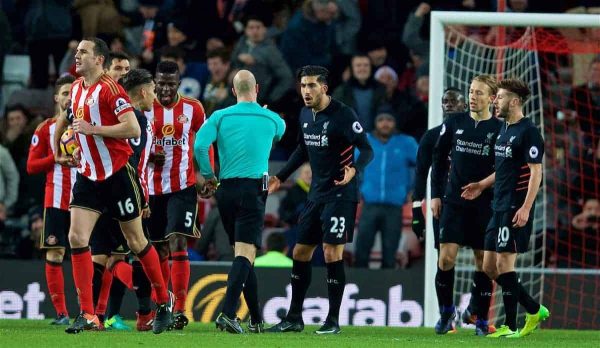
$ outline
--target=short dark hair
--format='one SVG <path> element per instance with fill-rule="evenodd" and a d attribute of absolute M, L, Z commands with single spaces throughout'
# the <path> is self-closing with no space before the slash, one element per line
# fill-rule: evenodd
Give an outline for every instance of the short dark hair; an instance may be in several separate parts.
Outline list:
<path fill-rule="evenodd" d="M 223 48 L 219 48 L 208 51 L 206 55 L 207 56 L 207 60 L 211 58 L 221 58 L 222 62 L 225 63 L 230 62 L 230 53 L 227 49 Z"/>
<path fill-rule="evenodd" d="M 131 70 L 121 78 L 119 82 L 128 93 L 134 90 L 139 86 L 152 83 L 153 79 L 152 75 L 149 71 L 145 69 L 138 68 Z"/>
<path fill-rule="evenodd" d="M 309 76 L 317 76 L 317 82 L 324 84 L 328 84 L 329 71 L 325 67 L 314 65 L 307 65 L 299 69 L 297 73 L 297 80 L 300 81 L 302 77 Z"/>
<path fill-rule="evenodd" d="M 102 56 L 104 57 L 103 68 L 107 69 L 109 68 L 111 63 L 110 56 L 110 51 L 106 42 L 103 40 L 99 38 L 95 37 L 91 38 L 85 38 L 82 40 L 94 42 L 94 45 L 93 52 L 95 56 Z"/>
<path fill-rule="evenodd" d="M 67 74 L 57 79 L 55 83 L 54 90 L 54 94 L 57 94 L 59 90 L 62 86 L 67 84 L 71 85 L 75 80 L 75 77 L 69 74 Z"/>
<path fill-rule="evenodd" d="M 32 119 L 33 115 L 31 113 L 28 108 L 24 107 L 26 106 L 20 103 L 10 105 L 5 108 L 5 110 L 4 117 L 7 118 L 9 113 L 14 111 L 18 111 L 22 112 L 25 116 L 28 122 Z"/>
<path fill-rule="evenodd" d="M 516 94 L 519 98 L 522 105 L 527 101 L 531 94 L 531 91 L 526 82 L 518 78 L 508 78 L 501 80 L 498 84 L 498 89 L 504 89 L 512 93 Z"/>
<path fill-rule="evenodd" d="M 156 73 L 171 74 L 178 74 L 179 72 L 179 68 L 177 64 L 177 63 L 170 61 L 162 61 L 160 62 L 159 62 L 156 69 Z"/>
<path fill-rule="evenodd" d="M 185 61 L 185 57 L 186 57 L 185 51 L 181 48 L 176 46 L 164 46 L 160 51 L 160 58 L 171 58 L 176 60 L 181 59 Z"/>
<path fill-rule="evenodd" d="M 267 238 L 266 242 L 266 246 L 267 250 L 271 251 L 275 251 L 282 252 L 284 251 L 287 245 L 286 239 L 284 234 L 280 232 L 272 232 Z"/>
<path fill-rule="evenodd" d="M 443 95 L 444 94 L 448 92 L 453 92 L 458 93 L 462 95 L 463 92 L 458 88 L 453 86 L 447 88 L 443 91 Z"/>
<path fill-rule="evenodd" d="M 130 60 L 130 56 L 123 52 L 119 52 L 111 51 L 109 54 L 109 67 L 112 62 L 113 59 L 122 60 Z"/>

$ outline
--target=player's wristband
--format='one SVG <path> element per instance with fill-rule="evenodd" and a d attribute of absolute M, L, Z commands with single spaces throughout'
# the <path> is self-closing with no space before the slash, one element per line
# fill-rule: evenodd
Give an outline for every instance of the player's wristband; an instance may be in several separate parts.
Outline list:
<path fill-rule="evenodd" d="M 415 201 L 412 203 L 412 207 L 414 208 L 418 208 L 422 207 L 422 202 L 420 201 Z"/>

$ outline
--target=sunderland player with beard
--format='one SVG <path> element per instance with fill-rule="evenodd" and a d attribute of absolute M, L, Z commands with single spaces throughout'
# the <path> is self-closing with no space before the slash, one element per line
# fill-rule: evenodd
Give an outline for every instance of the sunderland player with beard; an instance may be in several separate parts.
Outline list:
<path fill-rule="evenodd" d="M 487 336 L 493 338 L 502 337 L 517 338 L 529 335 L 541 321 L 546 320 L 550 314 L 547 308 L 535 301 L 522 286 L 515 270 L 516 258 L 518 254 L 527 252 L 532 231 L 533 220 L 531 216 L 535 210 L 535 200 L 542 181 L 542 164 L 544 152 L 544 142 L 539 130 L 531 120 L 524 116 L 522 108 L 531 93 L 526 83 L 519 79 L 504 79 L 498 85 L 498 91 L 495 103 L 499 116 L 505 120 L 495 144 L 495 173 L 484 180 L 467 185 L 462 196 L 468 199 L 475 199 L 490 186 L 494 186 L 493 214 L 489 222 L 485 242 L 485 253 L 484 267 L 498 273 L 496 281 L 502 288 L 504 307 L 506 315 L 504 324 L 494 333 Z M 517 303 L 521 303 L 527 311 L 525 326 L 519 331 L 516 324 Z"/>
<path fill-rule="evenodd" d="M 468 201 L 461 197 L 462 187 L 472 182 L 482 180 L 494 172 L 494 155 L 493 148 L 502 123 L 490 113 L 490 106 L 497 90 L 495 77 L 487 75 L 479 75 L 472 80 L 469 91 L 469 112 L 453 115 L 444 121 L 433 153 L 431 207 L 434 217 L 440 219 L 440 233 L 439 237 L 440 247 L 437 273 L 435 282 L 441 317 L 435 327 L 436 334 L 444 334 L 452 330 L 455 316 L 454 295 L 454 267 L 459 247 L 467 246 L 473 249 L 476 271 L 474 276 L 475 300 L 477 311 L 476 334 L 482 336 L 488 333 L 487 317 L 493 288 L 492 280 L 483 271 L 483 253 L 486 227 L 491 215 L 490 203 L 492 198 L 492 190 L 487 190 L 475 201 Z"/>
<path fill-rule="evenodd" d="M 73 199 L 70 204 L 71 214 L 69 241 L 72 252 L 73 275 L 79 299 L 81 312 L 71 326 L 64 331 L 68 333 L 78 333 L 84 330 L 98 330 L 101 326 L 94 309 L 92 288 L 93 266 L 89 245 L 90 235 L 100 215 L 106 210 L 117 219 L 129 247 L 139 258 L 156 292 L 157 309 L 153 327 L 154 333 L 161 333 L 171 325 L 171 301 L 161 274 L 158 253 L 144 235 L 141 222 L 141 199 L 136 169 L 128 163 L 132 151 L 126 139 L 140 137 L 141 131 L 126 93 L 113 79 L 103 72 L 110 52 L 105 42 L 96 38 L 82 40 L 78 45 L 75 57 L 77 73 L 83 76 L 72 84 L 71 101 L 73 127 L 80 150 L 77 157 L 80 161 L 76 182 L 73 188 Z M 54 142 L 56 148 L 69 120 L 63 116 L 57 120 Z M 66 163 L 66 156 L 55 150 L 56 162 Z"/>
<path fill-rule="evenodd" d="M 345 243 L 352 242 L 357 205 L 359 199 L 357 174 L 361 173 L 373 157 L 373 152 L 356 114 L 351 108 L 327 95 L 328 88 L 327 79 L 329 71 L 321 66 L 305 66 L 299 70 L 298 77 L 305 106 L 301 111 L 299 119 L 303 138 L 285 166 L 278 174 L 270 179 L 268 192 L 274 192 L 279 188 L 281 181 L 286 179 L 308 159 L 310 163 L 313 175 L 307 201 L 299 217 L 298 241 L 293 251 L 293 265 L 291 277 L 292 297 L 290 308 L 285 319 L 265 331 L 270 332 L 301 332 L 304 328 L 302 313 L 304 300 L 311 281 L 311 260 L 316 246 L 322 242 L 327 271 L 327 281 L 329 304 L 329 312 L 324 324 L 314 333 L 321 334 L 336 334 L 340 332 L 339 321 L 339 311 L 346 281 L 343 261 L 342 257 Z M 358 159 L 353 158 L 356 147 L 360 152 Z"/>
<path fill-rule="evenodd" d="M 202 104 L 198 100 L 182 96 L 177 92 L 180 84 L 180 74 L 176 62 L 164 61 L 158 64 L 155 77 L 157 98 L 154 103 L 152 110 L 146 113 L 154 125 L 155 131 L 148 170 L 149 203 L 152 212 L 149 223 L 150 238 L 156 246 L 160 254 L 162 272 L 165 283 L 168 284 L 170 273 L 172 288 L 176 298 L 174 312 L 174 328 L 180 330 L 189 323 L 183 312 L 189 283 L 190 267 L 187 251 L 187 237 L 199 238 L 201 232 L 196 228 L 197 206 L 196 175 L 195 177 L 193 146 L 196 134 L 206 119 Z M 171 270 L 168 263 L 169 251 L 173 262 Z M 212 164 L 212 149 L 210 155 Z"/>
<path fill-rule="evenodd" d="M 94 229 L 90 241 L 90 246 L 94 265 L 93 290 L 96 313 L 106 329 L 127 330 L 131 328 L 121 319 L 120 310 L 126 287 L 132 288 L 131 269 L 126 266 L 125 258 L 129 251 L 124 238 L 116 221 L 107 214 L 102 214 Z M 118 52 L 110 52 L 108 59 L 110 64 L 105 73 L 117 82 L 130 71 L 130 65 L 129 58 L 126 54 Z M 145 127 L 140 123 L 140 129 L 145 131 Z M 110 305 L 106 307 L 110 296 Z M 147 123 L 144 116 L 142 122 Z M 145 136 L 143 131 L 141 139 Z M 136 117 L 140 121 L 137 112 Z M 112 278 L 114 273 L 116 279 Z M 132 165 L 137 166 L 137 163 Z"/>
<path fill-rule="evenodd" d="M 69 321 L 64 292 L 64 279 L 62 265 L 67 245 L 70 218 L 68 207 L 71 197 L 71 192 L 77 171 L 75 167 L 75 160 L 67 159 L 68 166 L 63 166 L 55 162 L 53 141 L 56 128 L 56 118 L 65 116 L 70 100 L 70 94 L 71 84 L 76 80 L 73 76 L 67 75 L 58 79 L 55 84 L 54 97 L 56 104 L 56 116 L 41 123 L 36 129 L 32 138 L 27 163 L 27 174 L 34 174 L 46 172 L 46 177 L 44 207 L 44 226 L 40 244 L 41 248 L 46 250 L 46 257 L 45 274 L 50 297 L 58 317 L 52 321 L 51 325 L 68 325 Z"/>

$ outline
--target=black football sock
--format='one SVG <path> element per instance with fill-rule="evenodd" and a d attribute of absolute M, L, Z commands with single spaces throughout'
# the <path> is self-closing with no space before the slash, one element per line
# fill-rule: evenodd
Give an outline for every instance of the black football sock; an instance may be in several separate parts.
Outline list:
<path fill-rule="evenodd" d="M 306 294 L 311 282 L 312 274 L 312 267 L 310 261 L 306 262 L 293 260 L 293 265 L 291 275 L 292 297 L 289 312 L 288 310 L 287 319 L 295 321 L 302 319 L 302 314 L 303 304 Z"/>
<path fill-rule="evenodd" d="M 441 305 L 440 312 L 449 312 L 453 310 L 453 293 L 454 279 L 455 273 L 454 268 L 447 271 L 443 271 L 438 267 L 435 279 L 436 291 L 438 298 L 438 300 Z"/>
<path fill-rule="evenodd" d="M 493 283 L 491 279 L 483 272 L 475 272 L 474 277 L 474 284 L 472 294 L 472 313 L 476 314 L 478 319 L 484 321 L 488 320 L 488 315 L 493 289 Z"/>
<path fill-rule="evenodd" d="M 258 323 L 262 321 L 262 316 L 260 311 L 260 307 L 258 299 L 257 279 L 254 267 L 252 266 L 249 271 L 243 290 L 244 298 L 249 309 L 250 314 L 252 323 Z"/>
<path fill-rule="evenodd" d="M 239 298 L 242 292 L 243 286 L 248 276 L 251 266 L 251 265 L 248 259 L 242 256 L 237 256 L 234 260 L 227 279 L 227 288 L 222 312 L 228 317 L 232 319 L 236 317 L 236 310 Z"/>
<path fill-rule="evenodd" d="M 502 291 L 505 313 L 505 323 L 511 330 L 516 331 L 517 329 L 516 321 L 517 313 L 517 309 L 519 294 L 519 288 L 517 275 L 514 271 L 512 272 L 504 273 L 499 276 L 497 282 L 502 287 Z"/>
<path fill-rule="evenodd" d="M 142 265 L 140 261 L 132 261 L 132 279 L 134 288 L 138 302 L 138 313 L 141 315 L 148 315 L 151 311 L 151 285 L 145 273 Z"/>
<path fill-rule="evenodd" d="M 114 277 L 111 285 L 109 299 L 109 304 L 107 310 L 107 318 L 110 318 L 115 315 L 119 315 L 126 287 L 117 277 Z"/>
<path fill-rule="evenodd" d="M 338 261 L 326 264 L 327 270 L 327 283 L 328 289 L 329 311 L 327 319 L 338 323 L 340 308 L 346 282 L 344 264 L 342 259 Z"/>
<path fill-rule="evenodd" d="M 97 306 L 99 297 L 103 282 L 103 275 L 106 267 L 98 263 L 94 262 L 93 265 L 93 271 L 94 269 L 92 281 L 93 295 L 93 300 L 94 308 Z"/>
<path fill-rule="evenodd" d="M 540 308 L 540 304 L 534 300 L 523 286 L 520 279 L 518 280 L 519 292 L 519 303 L 526 309 L 527 313 L 531 314 L 535 314 L 538 312 Z"/>

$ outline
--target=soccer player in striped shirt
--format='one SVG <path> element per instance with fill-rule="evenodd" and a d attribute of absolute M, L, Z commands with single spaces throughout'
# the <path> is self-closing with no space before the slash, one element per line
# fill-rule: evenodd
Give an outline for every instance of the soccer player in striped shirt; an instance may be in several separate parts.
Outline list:
<path fill-rule="evenodd" d="M 150 238 L 157 248 L 161 259 L 161 266 L 165 283 L 171 278 L 172 288 L 176 298 L 174 312 L 174 328 L 180 330 L 189 322 L 183 313 L 189 284 L 190 268 L 187 250 L 187 237 L 200 238 L 200 231 L 196 228 L 197 204 L 196 179 L 193 162 L 193 146 L 196 134 L 204 122 L 205 116 L 203 107 L 198 100 L 182 96 L 177 92 L 180 84 L 180 74 L 176 62 L 164 61 L 158 64 L 155 77 L 157 99 L 155 100 L 152 110 L 146 113 L 149 119 L 153 122 L 155 130 L 148 168 L 148 176 L 149 200 L 151 213 L 149 226 Z M 169 252 L 173 262 L 171 269 L 168 263 Z"/>
<path fill-rule="evenodd" d="M 56 117 L 45 120 L 37 127 L 32 138 L 27 163 L 27 171 L 29 175 L 46 172 L 46 177 L 44 207 L 44 227 L 40 244 L 42 249 L 46 249 L 46 260 L 45 271 L 47 284 L 51 300 L 57 313 L 57 318 L 52 321 L 51 325 L 68 325 L 69 321 L 64 292 L 64 280 L 62 264 L 67 244 L 70 217 L 68 207 L 71 197 L 71 190 L 74 183 L 76 174 L 75 163 L 72 159 L 67 159 L 67 167 L 55 162 L 53 141 L 56 128 L 56 119 L 66 114 L 70 98 L 70 88 L 75 79 L 72 75 L 68 75 L 58 79 L 55 84 L 54 97 L 56 104 Z"/>
<path fill-rule="evenodd" d="M 92 285 L 93 267 L 89 245 L 89 241 L 92 230 L 101 213 L 106 209 L 117 220 L 130 248 L 139 258 L 156 292 L 157 306 L 156 316 L 153 325 L 153 332 L 159 334 L 168 328 L 172 323 L 171 301 L 161 274 L 158 254 L 143 234 L 141 219 L 141 201 L 137 171 L 128 162 L 132 150 L 126 139 L 140 137 L 141 131 L 128 97 L 122 87 L 103 72 L 110 52 L 105 42 L 96 38 L 82 40 L 78 45 L 75 57 L 77 73 L 83 76 L 73 83 L 71 91 L 71 102 L 73 125 L 80 151 L 77 157 L 80 161 L 71 204 L 71 223 L 69 233 L 69 241 L 72 252 L 73 275 L 79 298 L 81 312 L 71 326 L 66 329 L 66 333 L 78 333 L 84 330 L 96 330 L 101 327 L 93 306 Z M 69 120 L 63 116 L 58 121 L 54 142 L 56 148 L 61 134 Z M 56 161 L 65 161 L 62 154 L 55 152 Z"/>

